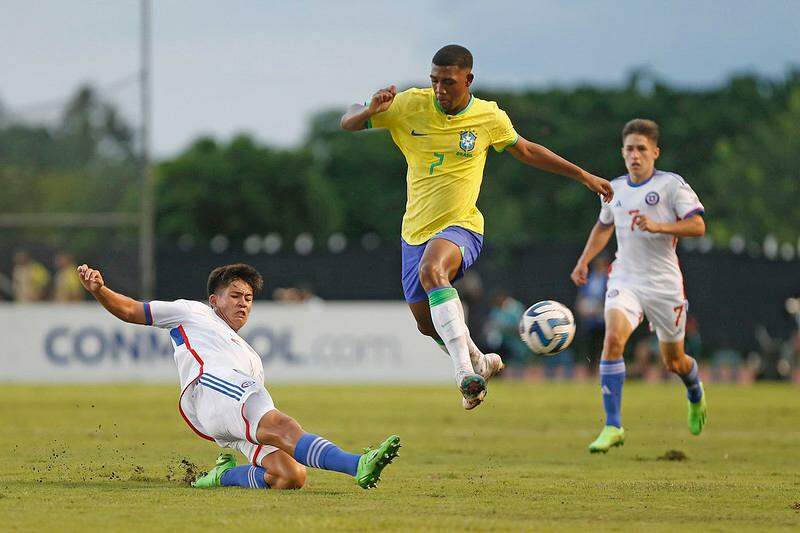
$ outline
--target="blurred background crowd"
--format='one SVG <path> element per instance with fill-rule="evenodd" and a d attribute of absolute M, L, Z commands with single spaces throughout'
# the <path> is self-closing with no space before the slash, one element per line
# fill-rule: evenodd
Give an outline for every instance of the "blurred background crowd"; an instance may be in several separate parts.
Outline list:
<path fill-rule="evenodd" d="M 519 338 L 518 323 L 529 302 L 500 284 L 490 289 L 484 288 L 484 280 L 478 269 L 469 271 L 457 284 L 467 315 L 467 321 L 474 338 L 484 350 L 500 352 L 509 365 L 505 377 L 515 379 L 589 379 L 595 371 L 603 345 L 604 325 L 604 304 L 609 263 L 608 255 L 600 255 L 592 262 L 588 284 L 577 289 L 573 302 L 569 303 L 574 312 L 577 324 L 577 335 L 571 347 L 555 357 L 535 357 Z M 697 316 L 690 310 L 687 321 L 686 350 L 699 360 L 707 380 L 748 383 L 758 379 L 800 381 L 800 297 L 788 296 L 783 303 L 786 325 L 784 336 L 772 334 L 767 326 L 755 319 L 751 330 L 736 343 L 726 333 L 711 343 L 705 343 Z M 80 302 L 88 299 L 76 275 L 77 262 L 69 252 L 59 250 L 49 257 L 34 257 L 29 250 L 20 249 L 13 256 L 13 265 L 9 275 L 0 274 L 0 294 L 4 299 L 19 303 L 54 302 Z M 660 365 L 657 340 L 645 321 L 632 338 L 626 355 L 628 379 L 640 379 L 653 382 L 671 379 L 671 374 Z M 270 273 L 266 271 L 269 288 L 261 298 L 288 305 L 325 305 L 308 280 L 280 286 L 270 282 Z M 282 278 L 292 280 L 292 275 Z"/>

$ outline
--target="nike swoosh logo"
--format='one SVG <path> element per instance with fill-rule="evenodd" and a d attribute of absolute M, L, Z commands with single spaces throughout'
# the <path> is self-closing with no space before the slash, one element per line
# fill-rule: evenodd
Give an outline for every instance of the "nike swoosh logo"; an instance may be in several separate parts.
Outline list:
<path fill-rule="evenodd" d="M 416 131 L 412 129 L 411 131 L 411 135 L 414 136 L 425 136 L 429 134 L 417 132 Z"/>

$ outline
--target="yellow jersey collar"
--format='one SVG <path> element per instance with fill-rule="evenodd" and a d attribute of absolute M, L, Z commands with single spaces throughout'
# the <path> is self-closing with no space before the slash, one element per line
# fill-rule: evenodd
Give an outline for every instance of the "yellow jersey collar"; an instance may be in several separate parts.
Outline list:
<path fill-rule="evenodd" d="M 436 95 L 432 95 L 433 100 L 435 108 L 440 112 L 445 115 L 452 116 L 459 116 L 465 114 L 469 110 L 472 105 L 474 101 L 474 95 L 470 94 L 470 99 L 466 107 L 454 115 L 450 115 L 444 111 L 435 96 Z"/>

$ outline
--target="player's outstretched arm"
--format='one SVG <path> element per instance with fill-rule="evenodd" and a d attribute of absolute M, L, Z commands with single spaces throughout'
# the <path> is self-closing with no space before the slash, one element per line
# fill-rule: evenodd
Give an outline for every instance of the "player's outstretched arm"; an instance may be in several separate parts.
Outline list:
<path fill-rule="evenodd" d="M 561 157 L 545 147 L 527 140 L 520 136 L 515 144 L 507 149 L 515 158 L 524 163 L 539 169 L 571 178 L 582 183 L 588 188 L 602 196 L 604 202 L 609 202 L 613 197 L 613 189 L 608 181 L 585 171 L 576 165 Z"/>
<path fill-rule="evenodd" d="M 386 111 L 391 105 L 397 92 L 396 86 L 393 85 L 379 90 L 372 96 L 368 106 L 357 104 L 350 106 L 340 120 L 340 124 L 343 129 L 349 131 L 358 131 L 366 128 L 367 122 L 373 115 Z"/>
<path fill-rule="evenodd" d="M 117 293 L 106 287 L 102 276 L 99 270 L 93 269 L 84 264 L 77 268 L 78 275 L 82 285 L 88 292 L 92 294 L 103 307 L 116 317 L 126 322 L 143 325 L 146 324 L 146 320 L 143 303 L 135 300 L 124 295 Z"/>
<path fill-rule="evenodd" d="M 672 223 L 664 222 L 658 222 L 649 218 L 644 215 L 636 215 L 634 218 L 634 223 L 639 230 L 654 233 L 662 233 L 672 235 L 676 237 L 699 237 L 705 235 L 705 223 L 703 217 L 698 214 Z"/>
<path fill-rule="evenodd" d="M 598 221 L 593 228 L 590 234 L 584 249 L 573 270 L 570 277 L 577 286 L 581 286 L 587 283 L 588 279 L 588 265 L 605 247 L 609 241 L 614 229 L 614 225 L 605 225 Z"/>

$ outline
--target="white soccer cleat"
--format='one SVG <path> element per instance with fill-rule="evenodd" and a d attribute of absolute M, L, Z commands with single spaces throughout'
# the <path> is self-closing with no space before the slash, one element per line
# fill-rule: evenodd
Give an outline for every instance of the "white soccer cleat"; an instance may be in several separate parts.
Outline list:
<path fill-rule="evenodd" d="M 475 408 L 481 404 L 482 400 L 477 398 L 471 399 L 463 398 L 462 396 L 462 404 L 465 410 L 471 410 Z"/>
<path fill-rule="evenodd" d="M 473 409 L 479 405 L 486 396 L 486 380 L 479 373 L 458 373 L 458 388 L 462 393 L 464 409 Z"/>
<path fill-rule="evenodd" d="M 505 367 L 505 366 L 500 355 L 495 353 L 488 353 L 483 355 L 483 364 L 479 374 L 487 381 L 501 372 Z"/>
<path fill-rule="evenodd" d="M 462 394 L 462 404 L 466 410 L 472 409 L 481 403 L 484 399 L 487 393 L 485 380 L 480 374 L 476 373 L 468 374 L 460 374 L 459 385 L 459 389 Z"/>
<path fill-rule="evenodd" d="M 506 367 L 500 355 L 495 353 L 481 354 L 480 364 L 476 365 L 476 373 L 482 377 L 487 382 L 493 377 L 501 372 Z M 487 391 L 485 387 L 477 397 L 462 397 L 462 405 L 465 410 L 471 410 L 479 406 L 486 397 Z"/>

